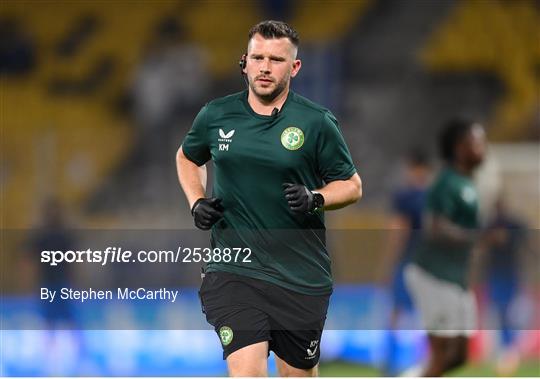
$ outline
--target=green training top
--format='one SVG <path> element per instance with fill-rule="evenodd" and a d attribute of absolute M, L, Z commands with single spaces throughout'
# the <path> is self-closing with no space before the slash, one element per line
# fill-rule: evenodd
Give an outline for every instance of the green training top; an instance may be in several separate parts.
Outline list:
<path fill-rule="evenodd" d="M 477 192 L 471 180 L 451 168 L 446 168 L 440 174 L 429 190 L 427 200 L 426 211 L 434 215 L 442 216 L 461 227 L 473 229 L 478 227 L 478 199 Z M 459 285 L 463 288 L 467 288 L 468 267 L 471 248 L 470 244 L 457 245 L 442 241 L 431 240 L 424 238 L 417 250 L 412 261 L 436 277 Z"/>
<path fill-rule="evenodd" d="M 327 294 L 332 291 L 330 259 L 326 248 L 324 218 L 323 212 L 306 215 L 295 214 L 290 210 L 283 193 L 282 182 L 302 184 L 312 191 L 331 181 L 349 179 L 356 171 L 335 117 L 326 109 L 291 91 L 279 113 L 273 117 L 254 113 L 247 100 L 248 91 L 243 91 L 208 103 L 200 111 L 182 144 L 183 152 L 189 160 L 200 166 L 212 159 L 214 166 L 213 179 L 213 196 L 220 198 L 225 209 L 224 216 L 212 229 L 211 238 L 213 247 L 221 249 L 228 248 L 251 248 L 250 262 L 243 262 L 246 254 L 233 251 L 231 263 L 213 261 L 207 264 L 207 271 L 225 271 L 267 281 L 298 292 L 311 295 Z"/>

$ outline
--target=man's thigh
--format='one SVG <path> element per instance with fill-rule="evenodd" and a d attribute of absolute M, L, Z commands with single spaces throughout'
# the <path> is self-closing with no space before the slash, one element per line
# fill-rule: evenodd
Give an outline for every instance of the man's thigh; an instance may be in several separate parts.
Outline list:
<path fill-rule="evenodd" d="M 242 277 L 237 275 L 219 272 L 207 274 L 203 282 L 200 293 L 203 307 L 208 322 L 213 325 L 221 341 L 223 349 L 223 358 L 226 359 L 234 353 L 252 345 L 268 341 L 268 348 L 291 367 L 302 370 L 312 370 L 317 364 L 320 354 L 320 340 L 326 317 L 330 295 L 318 296 L 310 296 L 301 294 L 264 282 Z"/>
<path fill-rule="evenodd" d="M 204 312 L 208 321 L 214 328 L 220 340 L 223 350 L 223 359 L 227 359 L 232 353 L 251 345 L 271 340 L 269 316 L 257 306 L 260 297 L 253 288 L 237 280 L 231 280 L 230 276 L 219 273 L 211 273 L 206 276 L 201 287 L 200 296 Z M 267 348 L 266 357 L 268 352 Z"/>
<path fill-rule="evenodd" d="M 268 342 L 265 341 L 249 345 L 235 351 L 228 356 L 227 359 L 228 372 L 231 377 L 245 376 L 254 377 L 268 376 L 267 362 L 268 354 Z"/>
<path fill-rule="evenodd" d="M 410 265 L 406 269 L 406 278 L 425 329 L 427 330 L 430 335 L 450 338 L 462 335 L 469 336 L 473 333 L 476 323 L 476 316 L 474 296 L 468 291 L 462 289 L 458 285 L 435 277 L 418 266 Z"/>
<path fill-rule="evenodd" d="M 313 296 L 301 294 L 284 289 L 280 288 L 270 290 L 272 308 L 268 310 L 271 326 L 271 338 L 269 347 L 279 358 L 292 368 L 308 371 L 304 374 L 311 372 L 318 362 L 320 355 L 320 342 L 326 318 L 330 295 Z"/>

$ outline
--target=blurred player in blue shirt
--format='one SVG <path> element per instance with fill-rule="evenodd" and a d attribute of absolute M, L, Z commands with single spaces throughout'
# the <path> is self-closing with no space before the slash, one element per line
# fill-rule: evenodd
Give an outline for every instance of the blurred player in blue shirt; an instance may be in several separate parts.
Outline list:
<path fill-rule="evenodd" d="M 414 248 L 417 243 L 422 225 L 422 214 L 425 202 L 426 194 L 431 174 L 430 162 L 427 154 L 423 150 L 415 149 L 407 155 L 406 160 L 404 184 L 393 193 L 391 203 L 391 216 L 389 224 L 390 234 L 388 241 L 390 250 L 388 255 L 392 262 L 384 265 L 388 267 L 393 267 L 392 276 L 389 281 L 392 299 L 391 330 L 396 328 L 402 312 L 411 310 L 413 306 L 405 284 L 403 272 L 405 266 L 409 261 Z M 388 344 L 388 354 L 385 368 L 386 374 L 396 375 L 399 368 L 395 359 L 397 355 L 397 348 L 394 333 L 390 330 Z"/>

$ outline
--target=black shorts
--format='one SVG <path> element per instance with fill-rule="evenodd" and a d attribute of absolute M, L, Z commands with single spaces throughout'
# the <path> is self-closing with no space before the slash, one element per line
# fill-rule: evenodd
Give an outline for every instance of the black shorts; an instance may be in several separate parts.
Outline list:
<path fill-rule="evenodd" d="M 320 342 L 328 307 L 330 295 L 314 296 L 301 294 L 264 281 L 225 272 L 212 272 L 206 274 L 199 292 L 204 313 L 208 322 L 215 328 L 223 347 L 223 359 L 235 351 L 249 345 L 264 341 L 269 341 L 269 348 L 280 358 L 295 368 L 309 369 L 317 365 L 320 355 Z"/>

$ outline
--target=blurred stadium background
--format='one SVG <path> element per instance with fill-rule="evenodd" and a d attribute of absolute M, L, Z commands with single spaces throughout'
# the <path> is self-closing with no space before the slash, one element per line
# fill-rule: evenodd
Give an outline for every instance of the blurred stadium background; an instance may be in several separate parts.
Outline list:
<path fill-rule="evenodd" d="M 139 330 L 136 314 L 142 310 L 132 306 L 103 310 L 111 320 L 105 327 L 113 330 L 117 318 L 132 320 L 133 330 L 116 331 L 82 330 L 47 331 L 34 292 L 38 285 L 37 252 L 28 260 L 30 234 L 44 222 L 44 208 L 54 199 L 72 230 L 142 231 L 192 229 L 192 220 L 176 178 L 174 155 L 195 114 L 207 100 L 244 89 L 237 64 L 246 47 L 247 30 L 261 19 L 283 19 L 300 32 L 303 69 L 292 85 L 297 92 L 330 108 L 338 118 L 364 184 L 364 197 L 359 205 L 328 215 L 328 226 L 340 238 L 330 238 L 336 289 L 322 348 L 322 375 L 348 376 L 378 375 L 386 363 L 388 330 L 353 330 L 357 320 L 388 317 L 389 304 L 384 243 L 391 231 L 386 230 L 391 195 L 403 177 L 403 158 L 411 148 L 422 148 L 436 156 L 435 138 L 443 121 L 454 115 L 467 115 L 486 123 L 490 145 L 488 159 L 477 177 L 484 221 L 492 218 L 494 201 L 502 196 L 509 210 L 529 229 L 528 252 L 518 266 L 522 286 L 514 301 L 515 347 L 522 359 L 521 368 L 511 373 L 540 376 L 540 282 L 539 278 L 540 178 L 540 2 L 532 0 L 404 0 L 313 1 L 307 0 L 199 1 L 26 1 L 2 0 L 0 7 L 1 134 L 1 274 L 2 334 L 0 346 L 0 374 L 9 375 L 224 375 L 218 340 L 210 330 Z M 471 366 L 460 372 L 465 375 L 493 375 L 501 351 L 497 327 L 485 327 L 476 334 L 471 344 Z M 392 365 L 403 370 L 426 356 L 425 334 L 417 329 L 399 331 Z M 181 282 L 184 299 L 177 309 L 163 307 L 155 311 L 165 318 L 179 316 L 184 311 L 203 321 L 195 293 L 197 272 Z M 495 317 L 486 298 L 481 266 L 475 279 L 482 321 Z M 73 285 L 91 280 L 95 267 L 81 264 L 73 267 Z M 33 319 L 37 330 L 18 330 L 17 319 Z M 91 328 L 92 320 L 82 309 L 74 316 L 82 320 L 82 328 Z"/>

